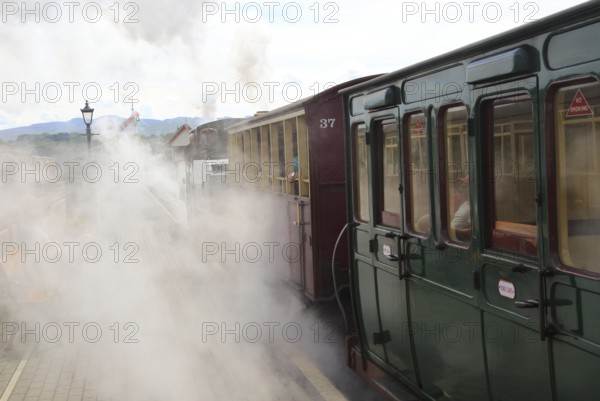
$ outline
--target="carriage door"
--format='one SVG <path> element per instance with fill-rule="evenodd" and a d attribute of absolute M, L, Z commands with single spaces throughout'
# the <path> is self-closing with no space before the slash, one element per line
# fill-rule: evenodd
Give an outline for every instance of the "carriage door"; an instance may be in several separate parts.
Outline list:
<path fill-rule="evenodd" d="M 416 383 L 416 377 L 408 328 L 409 324 L 406 284 L 401 273 L 402 253 L 400 241 L 402 230 L 400 188 L 400 147 L 399 122 L 397 116 L 387 112 L 371 113 L 371 126 L 373 150 L 372 187 L 375 212 L 372 237 L 373 267 L 377 289 L 377 299 L 380 321 L 380 332 L 374 334 L 376 343 L 383 344 L 387 364 L 394 368 Z"/>
<path fill-rule="evenodd" d="M 385 361 L 385 353 L 382 342 L 376 339 L 376 334 L 381 332 L 377 299 L 376 279 L 373 264 L 371 234 L 371 208 L 372 202 L 371 189 L 372 181 L 370 177 L 371 161 L 370 133 L 367 132 L 367 124 L 361 119 L 351 123 L 350 139 L 352 190 L 351 204 L 353 205 L 351 218 L 353 222 L 351 226 L 352 256 L 352 273 L 354 290 L 357 295 L 354 301 L 358 303 L 356 309 L 360 314 L 358 318 L 358 331 L 362 332 L 361 338 L 366 340 L 361 346 L 363 352 Z M 361 102 L 363 98 L 357 97 Z"/>
<path fill-rule="evenodd" d="M 352 195 L 352 218 L 354 222 L 351 233 L 353 254 L 353 281 L 361 315 L 358 322 L 364 338 L 363 349 L 370 357 L 416 381 L 408 328 L 406 297 L 406 285 L 400 274 L 401 257 L 399 244 L 402 230 L 401 205 L 399 190 L 400 174 L 399 129 L 397 108 L 388 104 L 386 109 L 360 113 L 369 113 L 368 118 L 361 118 L 351 121 Z M 374 93 L 367 99 L 365 108 L 369 110 L 371 102 L 374 110 L 382 104 L 372 100 L 385 99 L 385 93 L 393 92 L 393 88 Z"/>
<path fill-rule="evenodd" d="M 548 92 L 546 103 L 549 111 L 546 120 L 548 127 L 548 209 L 550 237 L 550 254 L 545 292 L 546 296 L 547 328 L 553 355 L 557 401 L 577 401 L 598 399 L 597 375 L 600 370 L 600 320 L 598 312 L 600 304 L 600 84 L 595 77 L 555 84 Z"/>
<path fill-rule="evenodd" d="M 479 158 L 476 162 L 480 175 L 477 179 L 482 192 L 478 214 L 483 246 L 478 281 L 481 288 L 482 331 L 489 377 L 490 392 L 493 400 L 511 400 L 546 401 L 552 399 L 552 395 L 547 342 L 542 339 L 543 309 L 540 291 L 543 278 L 542 225 L 539 146 L 541 142 L 539 124 L 539 105 L 537 79 L 533 77 L 495 86 L 493 92 L 488 87 L 476 92 L 479 106 L 476 110 L 476 126 L 480 129 L 477 136 L 480 144 Z"/>

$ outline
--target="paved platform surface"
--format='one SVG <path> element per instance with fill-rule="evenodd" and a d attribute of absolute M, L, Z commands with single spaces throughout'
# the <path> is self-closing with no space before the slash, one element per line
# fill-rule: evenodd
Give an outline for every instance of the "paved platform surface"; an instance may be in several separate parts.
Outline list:
<path fill-rule="evenodd" d="M 307 306 L 285 283 L 285 274 L 277 260 L 256 260 L 256 256 L 238 255 L 246 244 L 276 240 L 266 228 L 248 225 L 248 210 L 239 210 L 225 216 L 221 209 L 209 211 L 189 225 L 179 201 L 157 195 L 158 187 L 141 184 L 127 186 L 123 184 L 94 192 L 97 211 L 95 222 L 53 233 L 47 240 L 62 244 L 73 240 L 91 252 L 85 255 L 75 252 L 73 262 L 63 259 L 58 263 L 38 263 L 33 268 L 40 276 L 30 275 L 21 285 L 32 288 L 52 284 L 45 299 L 5 306 L 2 318 L 0 361 L 0 401 L 155 400 L 267 401 L 303 400 L 336 401 L 376 401 L 381 399 L 344 365 L 343 338 L 335 304 Z M 252 210 L 252 221 L 268 221 L 268 205 L 261 210 Z M 102 257 L 93 256 L 100 248 Z"/>

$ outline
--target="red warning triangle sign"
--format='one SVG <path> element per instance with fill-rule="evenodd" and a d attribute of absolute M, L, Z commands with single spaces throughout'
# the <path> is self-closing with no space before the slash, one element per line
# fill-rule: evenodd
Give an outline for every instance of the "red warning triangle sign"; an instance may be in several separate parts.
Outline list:
<path fill-rule="evenodd" d="M 576 93 L 568 109 L 565 117 L 583 116 L 588 115 L 593 115 L 593 111 L 589 104 L 582 93 L 580 88 Z"/>

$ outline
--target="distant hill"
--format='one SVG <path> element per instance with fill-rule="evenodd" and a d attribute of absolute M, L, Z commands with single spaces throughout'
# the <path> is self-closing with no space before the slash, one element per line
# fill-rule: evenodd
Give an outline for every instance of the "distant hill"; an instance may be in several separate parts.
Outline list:
<path fill-rule="evenodd" d="M 0 130 L 0 140 L 9 141 L 15 140 L 18 136 L 28 134 L 49 134 L 85 132 L 85 125 L 81 118 L 75 118 L 68 121 L 60 122 L 53 122 L 34 124 L 29 126 Z M 185 123 L 194 128 L 204 122 L 203 118 L 199 117 L 178 117 L 164 120 L 146 119 L 141 119 L 137 125 L 137 133 L 145 136 L 166 134 L 175 132 L 177 128 Z M 127 119 L 116 116 L 102 116 L 94 119 L 91 128 L 94 133 L 101 133 L 105 130 L 117 128 Z"/>

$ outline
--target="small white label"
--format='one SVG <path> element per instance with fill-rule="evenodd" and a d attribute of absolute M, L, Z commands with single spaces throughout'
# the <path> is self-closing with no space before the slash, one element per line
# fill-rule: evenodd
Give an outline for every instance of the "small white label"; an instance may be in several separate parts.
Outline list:
<path fill-rule="evenodd" d="M 385 244 L 383 246 L 383 252 L 384 256 L 391 256 L 392 253 L 391 248 L 389 245 Z"/>
<path fill-rule="evenodd" d="M 510 282 L 504 280 L 500 280 L 498 286 L 499 292 L 501 296 L 510 299 L 514 299 L 516 295 L 514 284 Z"/>

